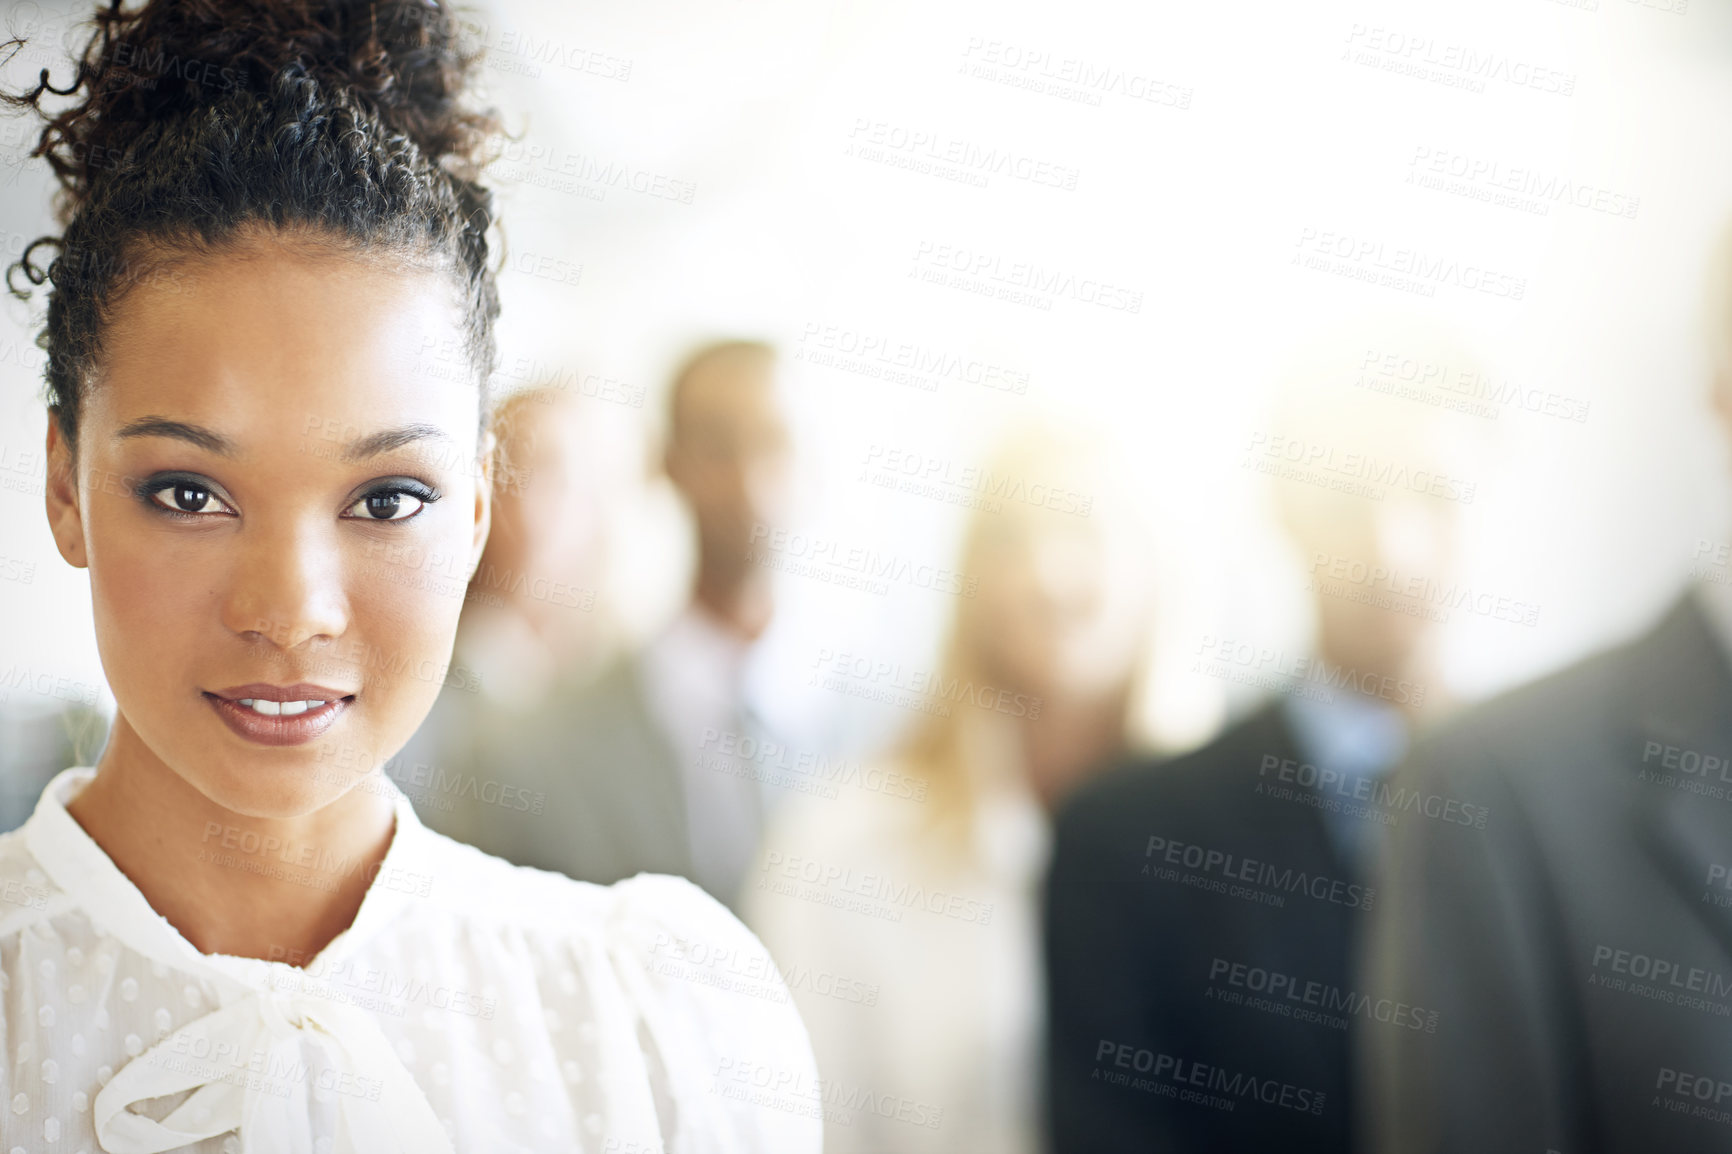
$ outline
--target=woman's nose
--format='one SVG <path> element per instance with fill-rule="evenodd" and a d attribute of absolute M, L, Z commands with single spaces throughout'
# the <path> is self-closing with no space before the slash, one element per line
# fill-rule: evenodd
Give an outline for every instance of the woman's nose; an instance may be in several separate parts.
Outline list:
<path fill-rule="evenodd" d="M 233 571 L 223 605 L 223 623 L 228 629 L 249 639 L 264 637 L 281 649 L 293 649 L 312 639 L 334 639 L 346 631 L 348 614 L 339 542 L 327 541 L 318 527 L 277 524 L 248 525 L 241 531 L 240 558 Z"/>

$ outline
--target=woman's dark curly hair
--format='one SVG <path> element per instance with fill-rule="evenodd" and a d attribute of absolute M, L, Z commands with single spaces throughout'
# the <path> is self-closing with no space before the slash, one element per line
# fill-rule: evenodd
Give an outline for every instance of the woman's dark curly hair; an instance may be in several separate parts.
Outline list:
<path fill-rule="evenodd" d="M 54 204 L 62 236 L 39 238 L 7 272 L 8 287 L 20 298 L 45 281 L 52 283 L 43 333 L 49 408 L 71 446 L 75 446 L 81 402 L 97 370 L 105 324 L 126 290 L 188 258 L 212 255 L 262 229 L 304 233 L 311 241 L 448 271 L 464 294 L 466 350 L 480 388 L 483 420 L 496 353 L 493 328 L 500 308 L 487 237 L 493 196 L 477 179 L 500 127 L 495 113 L 463 107 L 464 85 L 479 53 L 464 45 L 463 28 L 442 0 L 150 0 L 135 11 L 111 0 L 94 14 L 94 29 L 67 87 L 56 88 L 44 68 L 32 92 L 0 94 L 6 105 L 36 111 L 46 122 L 31 156 L 45 157 L 61 184 Z M 43 246 L 60 250 L 45 267 L 32 259 Z M 57 112 L 43 107 L 47 96 L 73 98 Z"/>

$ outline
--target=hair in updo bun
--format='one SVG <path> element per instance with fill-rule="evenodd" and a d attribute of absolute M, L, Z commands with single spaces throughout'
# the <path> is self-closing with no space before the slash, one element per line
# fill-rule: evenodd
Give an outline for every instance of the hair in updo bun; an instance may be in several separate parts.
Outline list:
<path fill-rule="evenodd" d="M 94 14 L 94 29 L 66 87 L 55 87 L 47 68 L 29 93 L 0 93 L 7 105 L 35 110 L 46 121 L 32 155 L 46 158 L 61 186 L 54 205 L 62 236 L 39 238 L 7 272 L 8 286 L 21 298 L 45 281 L 51 282 L 43 346 L 51 414 L 75 446 L 81 398 L 96 370 L 105 322 L 126 289 L 185 258 L 213 254 L 257 229 L 305 231 L 318 241 L 447 270 L 465 296 L 465 346 L 480 389 L 482 416 L 497 355 L 493 329 L 500 308 L 487 237 L 493 196 L 478 180 L 500 128 L 496 114 L 463 106 L 464 86 L 479 52 L 464 45 L 458 18 L 441 0 L 151 0 L 133 11 L 112 0 Z M 32 258 L 43 246 L 59 250 L 45 266 Z"/>

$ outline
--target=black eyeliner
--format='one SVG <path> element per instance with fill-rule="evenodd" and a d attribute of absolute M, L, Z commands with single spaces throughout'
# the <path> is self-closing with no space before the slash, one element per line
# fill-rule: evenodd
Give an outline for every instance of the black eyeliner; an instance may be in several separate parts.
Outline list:
<path fill-rule="evenodd" d="M 403 477 L 387 479 L 376 486 L 365 490 L 360 496 L 364 498 L 380 492 L 402 492 L 416 497 L 426 503 L 431 504 L 442 498 L 443 494 L 432 486 L 413 478 Z"/>
<path fill-rule="evenodd" d="M 399 518 L 376 518 L 361 516 L 348 517 L 345 512 L 345 518 L 371 524 L 400 526 L 416 519 L 430 506 L 442 498 L 443 494 L 430 484 L 409 476 L 398 476 L 379 479 L 350 498 L 344 510 L 375 496 L 397 494 L 407 495 L 416 499 L 422 504 L 410 516 Z"/>
<path fill-rule="evenodd" d="M 211 480 L 198 474 L 182 471 L 167 471 L 153 474 L 135 482 L 132 487 L 135 497 L 149 509 L 169 516 L 188 520 L 208 517 L 214 514 L 201 512 L 195 513 L 168 507 L 153 499 L 157 493 L 183 486 L 197 489 L 206 493 L 214 500 L 232 508 L 232 503 Z"/>
<path fill-rule="evenodd" d="M 153 474 L 148 477 L 135 481 L 133 488 L 134 494 L 143 500 L 147 500 L 156 493 L 173 486 L 183 484 L 205 490 L 215 495 L 215 490 L 208 480 L 195 474 L 171 471 Z"/>

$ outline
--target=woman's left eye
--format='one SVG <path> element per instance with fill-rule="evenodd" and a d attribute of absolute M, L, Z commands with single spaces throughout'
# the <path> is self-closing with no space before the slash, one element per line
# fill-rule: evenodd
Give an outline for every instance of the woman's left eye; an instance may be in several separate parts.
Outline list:
<path fill-rule="evenodd" d="M 364 496 L 348 509 L 348 514 L 358 519 L 381 521 L 402 521 L 417 515 L 429 502 L 425 499 L 408 491 L 397 489 L 385 489 L 372 492 Z"/>
<path fill-rule="evenodd" d="M 192 480 L 185 480 L 162 484 L 149 491 L 150 499 L 158 506 L 183 515 L 208 515 L 233 512 L 232 508 L 215 495 L 209 487 Z"/>

